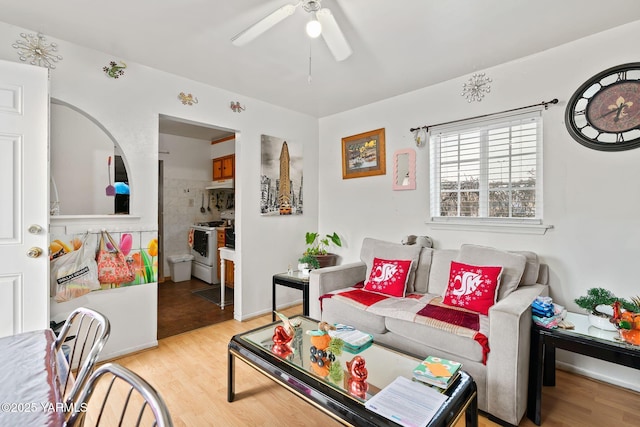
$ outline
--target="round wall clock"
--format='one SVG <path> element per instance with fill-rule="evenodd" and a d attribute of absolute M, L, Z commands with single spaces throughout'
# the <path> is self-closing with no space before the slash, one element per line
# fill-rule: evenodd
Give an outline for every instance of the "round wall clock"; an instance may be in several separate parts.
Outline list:
<path fill-rule="evenodd" d="M 565 124 L 572 137 L 581 144 L 590 148 L 603 151 L 618 151 L 632 149 L 640 146 L 640 62 L 615 66 L 599 73 L 592 77 L 579 87 L 568 102 L 565 113 Z"/>

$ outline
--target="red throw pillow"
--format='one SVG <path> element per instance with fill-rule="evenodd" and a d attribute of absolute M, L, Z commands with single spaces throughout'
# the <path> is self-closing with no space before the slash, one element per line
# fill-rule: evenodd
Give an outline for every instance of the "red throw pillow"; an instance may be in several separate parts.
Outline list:
<path fill-rule="evenodd" d="M 455 261 L 451 261 L 449 280 L 448 285 L 443 298 L 443 303 L 447 305 L 461 307 L 481 314 L 488 315 L 488 311 L 491 306 L 495 304 L 502 271 L 502 267 L 498 266 L 476 266 L 460 263 Z"/>
<path fill-rule="evenodd" d="M 364 290 L 376 292 L 397 297 L 404 297 L 412 260 L 387 260 L 378 258 L 374 258 L 370 275 L 364 287 Z"/>

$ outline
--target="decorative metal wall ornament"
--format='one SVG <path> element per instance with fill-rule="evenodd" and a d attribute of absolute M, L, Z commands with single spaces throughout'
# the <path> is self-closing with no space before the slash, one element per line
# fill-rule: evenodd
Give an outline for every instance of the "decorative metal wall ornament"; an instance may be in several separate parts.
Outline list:
<path fill-rule="evenodd" d="M 467 83 L 463 83 L 463 90 L 461 96 L 465 96 L 469 103 L 476 101 L 480 102 L 485 95 L 490 92 L 491 86 L 488 84 L 492 82 L 492 79 L 485 76 L 485 73 L 474 73 Z"/>
<path fill-rule="evenodd" d="M 410 130 L 413 134 L 416 147 L 422 147 L 425 145 L 428 138 L 428 128 L 425 126 Z"/>
<path fill-rule="evenodd" d="M 187 94 L 183 93 L 185 92 L 180 92 L 178 96 L 178 98 L 182 103 L 184 105 L 189 105 L 191 106 L 198 103 L 198 101 L 197 97 L 194 97 L 191 93 Z"/>
<path fill-rule="evenodd" d="M 18 40 L 11 46 L 16 49 L 20 60 L 35 65 L 52 69 L 56 68 L 55 62 L 56 63 L 64 58 L 56 54 L 58 47 L 56 43 L 47 43 L 43 34 L 37 33 L 36 35 L 32 34 L 20 33 L 20 37 L 24 40 Z"/>
<path fill-rule="evenodd" d="M 115 61 L 111 61 L 108 66 L 103 67 L 103 71 L 110 77 L 116 79 L 124 75 L 124 71 L 123 70 L 127 68 L 127 64 L 122 61 L 120 61 L 121 66 L 120 64 L 119 66 Z"/>
<path fill-rule="evenodd" d="M 238 113 L 239 113 L 245 110 L 247 108 L 243 106 L 238 102 L 236 100 L 235 104 L 232 100 L 230 104 L 230 109 L 235 112 Z"/>

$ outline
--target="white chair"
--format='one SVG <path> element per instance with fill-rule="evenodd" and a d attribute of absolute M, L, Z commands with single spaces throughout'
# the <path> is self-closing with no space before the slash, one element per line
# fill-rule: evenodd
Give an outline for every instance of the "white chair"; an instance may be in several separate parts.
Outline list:
<path fill-rule="evenodd" d="M 65 426 L 100 425 L 103 421 L 105 425 L 130 426 L 150 425 L 160 427 L 172 427 L 173 423 L 166 405 L 162 398 L 152 386 L 142 378 L 130 370 L 120 365 L 113 363 L 108 363 L 97 367 L 81 391 Z M 103 377 L 105 381 L 100 381 Z"/>
<path fill-rule="evenodd" d="M 110 324 L 107 318 L 99 312 L 87 308 L 81 307 L 76 309 L 68 316 L 57 337 L 55 345 L 60 360 L 64 354 L 63 362 L 57 364 L 60 378 L 61 395 L 64 401 L 68 405 L 75 401 L 81 389 L 93 371 L 100 352 L 104 346 L 110 334 Z"/>

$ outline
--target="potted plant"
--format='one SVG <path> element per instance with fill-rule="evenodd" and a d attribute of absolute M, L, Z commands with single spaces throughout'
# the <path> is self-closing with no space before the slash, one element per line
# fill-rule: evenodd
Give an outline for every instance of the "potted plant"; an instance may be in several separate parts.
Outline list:
<path fill-rule="evenodd" d="M 318 232 L 306 232 L 305 239 L 307 246 L 307 248 L 303 254 L 303 258 L 310 256 L 317 260 L 318 266 L 312 268 L 318 268 L 336 265 L 337 259 L 337 255 L 327 251 L 332 244 L 338 247 L 342 246 L 341 239 L 337 233 L 327 234 L 322 237 Z M 311 266 L 315 265 L 315 263 L 309 263 Z"/>
<path fill-rule="evenodd" d="M 309 274 L 309 270 L 315 268 L 320 268 L 320 264 L 315 256 L 306 253 L 298 259 L 298 268 L 302 273 L 305 276 Z"/>
<path fill-rule="evenodd" d="M 587 290 L 587 295 L 575 299 L 574 302 L 580 307 L 588 311 L 590 324 L 601 329 L 610 330 L 616 330 L 614 323 L 611 321 L 613 314 L 613 303 L 617 301 L 625 310 L 634 311 L 638 308 L 636 305 L 624 299 L 616 297 L 612 292 L 603 288 L 592 288 Z"/>

